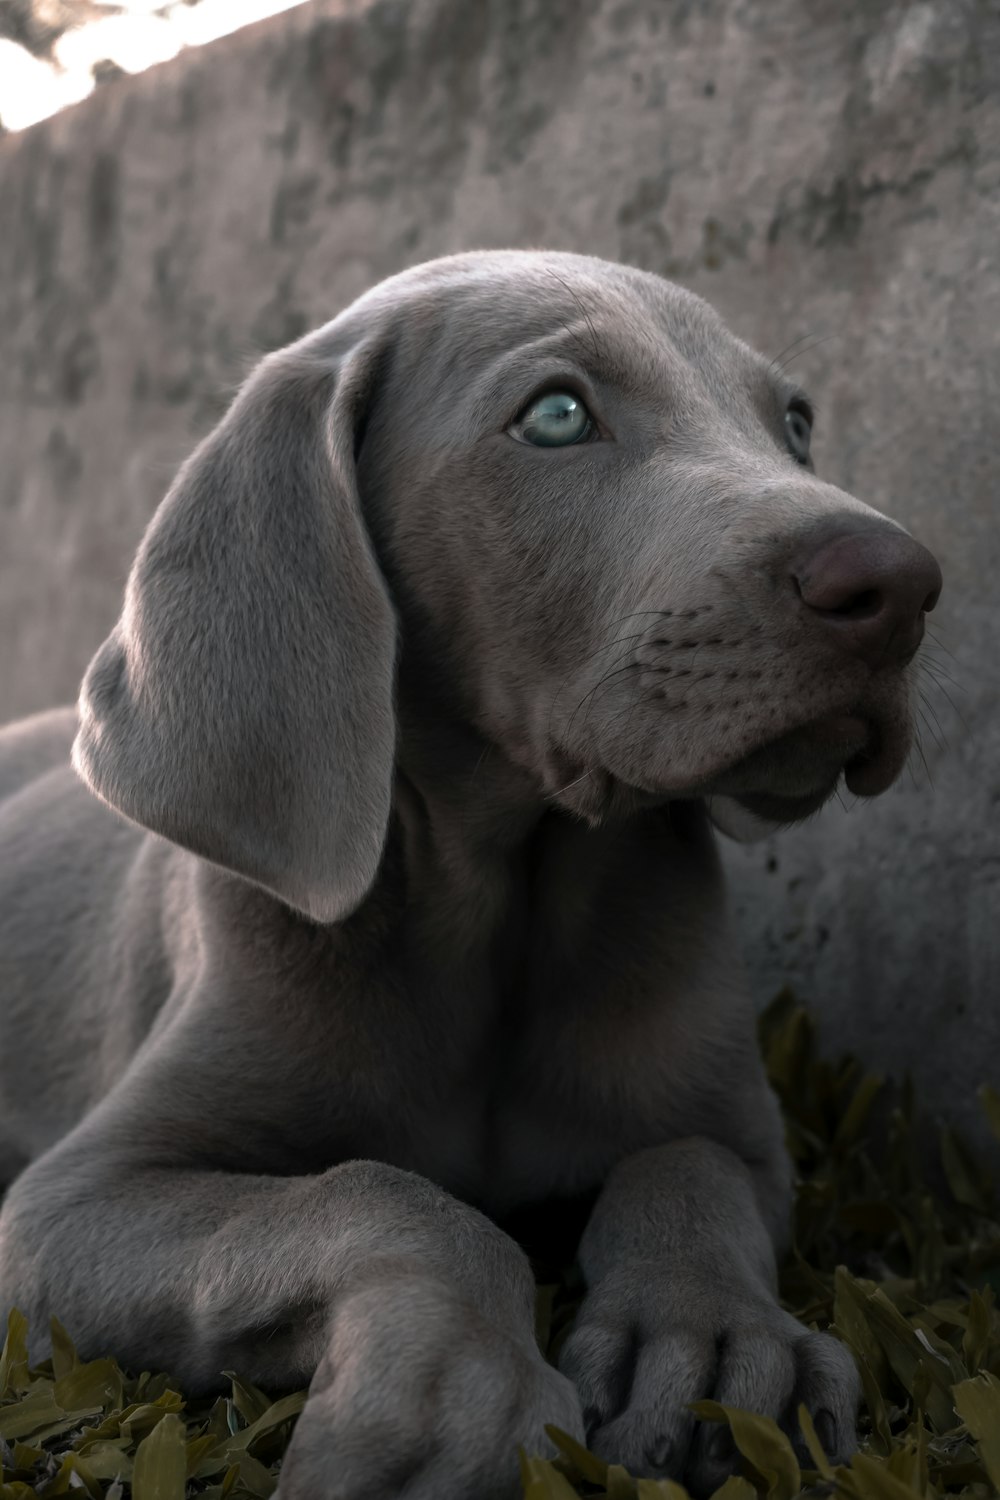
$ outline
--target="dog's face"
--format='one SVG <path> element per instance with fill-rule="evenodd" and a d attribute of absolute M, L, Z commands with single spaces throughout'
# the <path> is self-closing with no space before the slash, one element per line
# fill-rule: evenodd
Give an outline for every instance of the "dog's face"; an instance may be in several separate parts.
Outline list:
<path fill-rule="evenodd" d="M 443 743 L 491 747 L 514 768 L 515 795 L 549 800 L 594 822 L 666 798 L 705 798 L 717 824 L 742 834 L 808 815 L 831 794 L 843 773 L 849 789 L 867 796 L 887 788 L 905 762 L 910 735 L 908 668 L 941 582 L 935 560 L 895 524 L 813 475 L 809 458 L 810 406 L 779 369 L 732 336 L 704 302 L 653 276 L 584 257 L 504 251 L 432 261 L 381 284 L 325 327 L 263 361 L 219 425 L 183 468 L 148 529 L 131 574 L 122 616 L 86 674 L 75 763 L 92 789 L 125 816 L 267 889 L 317 921 L 336 921 L 363 900 L 379 870 L 399 764 L 413 746 L 414 715 Z"/>
<path fill-rule="evenodd" d="M 812 415 L 807 397 L 775 365 L 734 337 L 706 303 L 655 276 L 578 257 L 512 254 L 456 258 L 416 272 L 390 371 L 374 394 L 360 459 L 360 486 L 403 627 L 402 673 L 431 688 L 434 703 L 464 716 L 519 765 L 536 774 L 550 799 L 593 820 L 651 799 L 706 796 L 715 810 L 726 797 L 768 822 L 791 822 L 817 810 L 844 776 L 849 790 L 871 796 L 890 785 L 905 763 L 911 736 L 908 670 L 941 583 L 935 561 L 893 522 L 815 476 L 808 450 Z"/>

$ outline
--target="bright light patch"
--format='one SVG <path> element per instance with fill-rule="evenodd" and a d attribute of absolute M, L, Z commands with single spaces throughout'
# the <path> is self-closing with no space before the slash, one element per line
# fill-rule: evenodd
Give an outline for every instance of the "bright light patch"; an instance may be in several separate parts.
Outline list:
<path fill-rule="evenodd" d="M 164 5 L 161 0 L 117 0 L 124 13 L 111 15 L 68 30 L 55 42 L 53 63 L 38 59 L 13 41 L 0 39 L 0 120 L 7 130 L 21 130 L 86 97 L 94 88 L 93 68 L 105 60 L 132 74 L 175 57 L 183 48 L 202 45 L 269 16 L 301 4 L 304 0 L 202 0 L 197 6 L 178 3 Z"/>

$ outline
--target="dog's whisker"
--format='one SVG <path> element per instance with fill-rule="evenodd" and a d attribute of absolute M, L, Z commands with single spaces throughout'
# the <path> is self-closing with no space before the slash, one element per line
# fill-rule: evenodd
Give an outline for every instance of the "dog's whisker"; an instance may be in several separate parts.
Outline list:
<path fill-rule="evenodd" d="M 922 762 L 927 779 L 928 785 L 933 789 L 933 777 L 923 748 L 922 737 L 919 728 L 916 728 L 914 736 L 914 744 Z"/>
<path fill-rule="evenodd" d="M 572 286 L 555 268 L 550 266 L 547 271 L 567 293 L 583 319 L 590 335 L 591 344 L 590 353 L 597 369 L 601 367 L 601 353 L 600 342 L 591 315 L 579 295 Z M 572 330 L 566 330 L 572 334 Z"/>
<path fill-rule="evenodd" d="M 935 648 L 945 652 L 952 660 L 957 662 L 957 658 L 953 652 L 944 643 L 941 638 L 939 630 L 927 623 L 925 627 L 928 636 L 933 643 Z"/>
<path fill-rule="evenodd" d="M 570 717 L 567 734 L 571 731 L 577 714 L 584 702 L 593 697 L 601 686 L 616 674 L 616 670 L 633 651 L 630 647 L 614 660 L 605 675 L 578 702 Z M 601 651 L 626 642 L 640 641 L 652 626 L 648 626 L 639 631 L 616 639 L 592 651 L 586 659 L 589 664 Z M 660 618 L 669 613 L 664 611 L 643 611 L 638 614 L 652 613 Z M 549 730 L 551 736 L 551 724 L 554 706 L 550 703 Z M 589 708 L 584 720 L 584 728 L 589 718 Z M 626 622 L 622 620 L 617 622 L 616 627 Z"/>
<path fill-rule="evenodd" d="M 633 660 L 618 668 L 612 667 L 586 696 L 591 699 L 584 721 L 585 726 L 594 705 L 605 693 L 601 689 L 606 689 L 613 680 L 631 671 L 635 671 L 639 676 L 638 686 L 641 687 L 641 676 L 647 674 L 670 676 L 669 670 L 652 663 Z"/>
<path fill-rule="evenodd" d="M 567 791 L 592 776 L 592 771 L 589 769 L 570 782 L 550 793 L 546 793 L 546 800 L 551 800 L 562 795 Z"/>
<path fill-rule="evenodd" d="M 946 682 L 957 691 L 966 693 L 967 689 L 962 682 L 941 663 L 928 656 L 918 657 L 916 664 L 918 669 L 935 680 Z"/>
<path fill-rule="evenodd" d="M 631 671 L 639 670 L 639 664 L 630 660 L 623 665 L 610 669 L 599 681 L 578 703 L 571 716 L 567 730 L 567 735 L 572 730 L 576 716 L 583 704 L 588 702 L 588 707 L 584 717 L 584 730 L 586 727 L 596 694 L 614 680 Z"/>
<path fill-rule="evenodd" d="M 918 711 L 939 749 L 943 751 L 947 744 L 947 739 L 935 710 L 928 697 L 922 688 L 918 688 L 919 707 Z"/>
<path fill-rule="evenodd" d="M 821 345 L 837 336 L 834 332 L 818 336 L 813 342 L 798 350 L 782 363 L 780 367 L 782 374 L 797 359 L 808 353 L 813 351 Z M 813 401 L 813 410 L 818 409 Z"/>
<path fill-rule="evenodd" d="M 577 675 L 591 662 L 603 652 L 623 643 L 641 639 L 652 626 L 646 626 L 641 630 L 606 642 L 592 649 L 584 658 L 579 667 L 575 665 L 566 672 L 550 702 L 547 726 L 550 741 L 552 736 L 552 722 L 556 707 L 572 676 Z M 627 615 L 614 622 L 610 628 L 615 631 L 629 620 L 648 614 L 661 618 L 669 615 L 670 611 L 643 610 Z M 626 651 L 611 664 L 615 666 L 624 659 L 628 652 Z"/>
<path fill-rule="evenodd" d="M 953 674 L 956 681 L 960 680 L 961 669 L 955 655 L 931 637 L 929 642 L 925 643 L 915 660 L 919 665 L 932 665 L 942 672 Z M 950 664 L 946 664 L 935 654 L 942 650 L 950 659 Z"/>
<path fill-rule="evenodd" d="M 818 330 L 811 330 L 795 339 L 785 346 L 771 361 L 768 368 L 768 374 L 772 375 L 780 372 L 783 367 L 781 361 L 790 351 L 818 334 Z"/>
<path fill-rule="evenodd" d="M 967 720 L 959 707 L 955 702 L 947 688 L 941 680 L 931 675 L 931 680 L 935 689 L 943 695 L 964 728 L 968 733 L 969 727 Z M 953 684 L 957 691 L 964 691 L 959 685 Z"/>

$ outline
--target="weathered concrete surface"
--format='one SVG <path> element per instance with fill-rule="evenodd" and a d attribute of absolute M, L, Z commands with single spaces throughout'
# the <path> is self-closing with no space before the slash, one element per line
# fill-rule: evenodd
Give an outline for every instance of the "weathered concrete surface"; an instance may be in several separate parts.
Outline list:
<path fill-rule="evenodd" d="M 860 0 L 826 8 L 793 0 L 379 0 L 366 4 L 316 2 L 137 79 L 108 86 L 79 108 L 0 144 L 0 381 L 0 713 L 7 716 L 73 697 L 86 659 L 114 617 L 131 552 L 173 468 L 213 420 L 252 358 L 326 318 L 372 281 L 418 259 L 478 245 L 554 246 L 628 260 L 683 281 L 715 302 L 739 332 L 774 355 L 802 336 L 826 340 L 796 358 L 821 410 L 819 462 L 824 474 L 898 516 L 941 555 L 948 578 L 935 656 L 964 719 L 928 680 L 927 766 L 876 804 L 826 811 L 813 825 L 730 860 L 760 998 L 788 978 L 823 1011 L 830 1035 L 886 1067 L 912 1066 L 932 1106 L 987 1075 L 1000 1084 L 1000 728 L 998 713 L 1000 370 L 1000 10 L 994 0 Z"/>

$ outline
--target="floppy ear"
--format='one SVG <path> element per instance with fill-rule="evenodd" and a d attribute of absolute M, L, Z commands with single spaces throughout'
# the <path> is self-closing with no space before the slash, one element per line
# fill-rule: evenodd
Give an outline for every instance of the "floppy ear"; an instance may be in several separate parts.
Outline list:
<path fill-rule="evenodd" d="M 355 477 L 354 444 L 376 364 L 376 350 L 355 347 L 340 360 L 331 353 L 329 328 L 262 362 L 222 422 L 186 464 L 152 520 L 129 577 L 122 617 L 92 662 L 83 684 L 74 765 L 93 792 L 128 819 L 265 888 L 318 923 L 333 922 L 357 906 L 372 884 L 382 853 L 390 808 L 395 736 L 393 697 L 395 626 L 392 606 L 363 521 Z"/>

